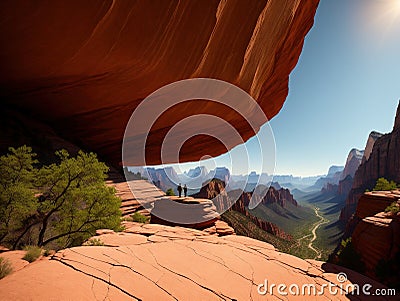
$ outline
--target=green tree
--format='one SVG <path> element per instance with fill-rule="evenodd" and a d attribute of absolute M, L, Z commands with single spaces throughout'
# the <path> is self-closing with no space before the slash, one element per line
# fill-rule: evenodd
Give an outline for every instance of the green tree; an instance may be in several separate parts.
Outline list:
<path fill-rule="evenodd" d="M 16 149 L 11 147 L 9 149 L 9 154 L 0 157 L 0 243 L 6 240 L 17 230 L 24 226 L 25 220 L 36 212 L 37 204 L 34 196 L 33 185 L 33 181 L 35 174 L 34 164 L 38 161 L 34 159 L 36 155 L 30 147 L 23 146 Z"/>
<path fill-rule="evenodd" d="M 166 194 L 168 196 L 175 196 L 174 190 L 172 188 L 168 188 L 170 189 L 167 189 Z"/>
<path fill-rule="evenodd" d="M 44 167 L 39 171 L 36 184 L 44 197 L 38 206 L 38 212 L 40 216 L 40 230 L 38 236 L 38 246 L 43 246 L 53 241 L 63 239 L 66 246 L 82 241 L 93 235 L 98 228 L 107 228 L 117 230 L 120 224 L 120 200 L 116 197 L 114 188 L 107 187 L 104 181 L 107 175 L 108 167 L 99 161 L 94 153 L 87 154 L 80 151 L 76 158 L 71 158 L 66 150 L 56 152 L 60 159 L 60 163 Z"/>
<path fill-rule="evenodd" d="M 397 188 L 397 184 L 393 181 L 390 181 L 390 182 L 386 179 L 382 177 L 378 179 L 375 186 L 373 190 L 376 191 L 386 191 L 393 190 Z"/>
<path fill-rule="evenodd" d="M 116 230 L 120 229 L 120 199 L 115 196 L 115 189 L 106 186 L 104 181 L 107 176 L 108 167 L 103 163 L 98 161 L 97 156 L 93 153 L 85 153 L 80 151 L 76 157 L 70 157 L 67 151 L 63 150 L 56 152 L 60 162 L 34 169 L 35 155 L 29 147 L 24 146 L 17 149 L 10 148 L 10 155 L 0 157 L 1 180 L 0 201 L 0 233 L 3 240 L 15 249 L 20 245 L 35 244 L 41 247 L 51 243 L 56 248 L 78 245 L 94 234 L 96 229 L 105 228 Z"/>

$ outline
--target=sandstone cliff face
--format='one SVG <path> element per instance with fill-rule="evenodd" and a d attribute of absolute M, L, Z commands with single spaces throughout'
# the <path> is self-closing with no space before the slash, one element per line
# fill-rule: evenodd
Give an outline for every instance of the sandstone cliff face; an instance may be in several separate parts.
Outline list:
<path fill-rule="evenodd" d="M 352 149 L 349 153 L 346 162 L 345 166 L 343 170 L 340 174 L 340 177 L 336 185 L 328 185 L 324 187 L 325 191 L 334 192 L 346 198 L 349 193 L 352 187 L 354 174 L 365 157 L 365 152 L 357 149 Z M 367 146 L 371 145 L 370 138 L 368 138 Z M 370 136 L 371 137 L 372 133 Z"/>
<path fill-rule="evenodd" d="M 374 131 L 370 133 L 370 134 L 367 141 L 362 162 L 363 163 L 368 160 L 372 152 L 375 141 L 382 136 L 382 134 Z"/>
<path fill-rule="evenodd" d="M 126 124 L 131 114 L 144 98 L 162 86 L 178 80 L 200 77 L 218 78 L 237 85 L 252 95 L 270 119 L 278 113 L 288 93 L 288 77 L 298 60 L 305 36 L 311 27 L 319 0 L 207 1 L 139 1 L 100 0 L 88 2 L 40 2 L 33 5 L 22 1 L 1 2 L 0 7 L 0 42 L 1 46 L 0 61 L 2 71 L 0 75 L 0 94 L 3 104 L 10 105 L 30 114 L 54 128 L 64 137 L 100 154 L 113 163 L 121 162 L 121 144 Z M 185 117 L 202 113 L 221 117 L 234 126 L 246 141 L 255 133 L 237 112 L 208 101 L 190 101 L 182 105 L 174 106 L 156 122 L 150 132 L 146 153 L 149 164 L 160 164 L 160 142 L 174 124 Z M 227 151 L 223 144 L 208 136 L 195 136 L 182 150 L 180 159 L 184 161 L 195 161 L 204 155 L 203 150 L 207 148 L 207 154 L 215 156 Z M 249 116 L 254 112 L 250 107 Z"/>
<path fill-rule="evenodd" d="M 354 177 L 354 175 L 360 164 L 364 156 L 364 151 L 361 151 L 357 149 L 352 149 L 349 154 L 346 161 L 345 167 L 341 175 L 340 180 L 344 179 L 348 176 Z M 368 146 L 368 141 L 367 144 Z"/>
<path fill-rule="evenodd" d="M 365 190 L 373 188 L 378 178 L 383 177 L 396 182 L 400 184 L 400 103 L 399 101 L 394 127 L 391 133 L 383 135 L 376 140 L 368 159 L 360 165 L 355 174 L 353 182 L 352 188 L 346 200 L 346 204 L 341 213 L 340 219 L 347 221 L 354 212 L 358 200 Z"/>
<path fill-rule="evenodd" d="M 339 194 L 345 197 L 348 196 L 348 195 L 351 190 L 353 183 L 353 179 L 349 174 L 347 177 L 340 181 L 338 186 L 337 190 Z"/>
<path fill-rule="evenodd" d="M 389 215 L 384 213 L 385 208 L 395 201 L 400 201 L 400 191 L 394 191 L 392 192 L 376 192 L 366 193 L 362 195 L 358 203 L 356 212 L 352 222 L 354 230 L 351 236 L 354 249 L 360 254 L 361 258 L 365 265 L 365 272 L 368 276 L 378 280 L 378 279 L 387 283 L 391 281 L 389 277 L 396 277 L 398 283 L 400 275 L 398 269 L 396 274 L 381 276 L 386 271 L 380 271 L 378 266 L 384 263 L 396 262 L 400 251 L 400 216 Z"/>

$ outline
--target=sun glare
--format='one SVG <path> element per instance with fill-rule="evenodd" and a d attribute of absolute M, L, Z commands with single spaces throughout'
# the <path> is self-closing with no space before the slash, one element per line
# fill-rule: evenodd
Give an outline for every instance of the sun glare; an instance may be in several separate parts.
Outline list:
<path fill-rule="evenodd" d="M 359 23 L 363 36 L 368 40 L 374 39 L 378 46 L 393 39 L 393 37 L 398 35 L 400 28 L 400 0 L 370 0 L 368 1 L 359 1 L 360 5 L 362 3 L 359 17 L 361 22 Z"/>

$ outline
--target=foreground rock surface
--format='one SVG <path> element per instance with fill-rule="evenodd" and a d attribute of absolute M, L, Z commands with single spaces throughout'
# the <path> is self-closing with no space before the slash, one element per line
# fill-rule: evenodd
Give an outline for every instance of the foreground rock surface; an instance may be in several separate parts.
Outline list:
<path fill-rule="evenodd" d="M 382 286 L 368 278 L 346 269 L 312 260 L 303 260 L 287 254 L 279 253 L 272 245 L 245 237 L 231 235 L 220 237 L 210 235 L 203 231 L 185 228 L 148 224 L 128 223 L 126 231 L 119 233 L 100 231 L 98 237 L 105 246 L 83 246 L 59 251 L 52 257 L 35 262 L 5 278 L 0 281 L 0 292 L 1 300 L 270 300 L 293 299 L 304 300 L 304 296 L 259 295 L 256 287 L 267 279 L 269 283 L 282 284 L 313 284 L 319 291 L 322 285 L 330 283 L 338 284 L 337 275 L 340 271 L 347 273 L 348 280 L 344 284 L 355 283 L 360 284 L 371 283 L 375 289 Z M 343 292 L 333 296 L 307 296 L 307 300 L 347 300 L 354 297 L 346 296 Z M 386 300 L 375 296 L 374 300 Z"/>

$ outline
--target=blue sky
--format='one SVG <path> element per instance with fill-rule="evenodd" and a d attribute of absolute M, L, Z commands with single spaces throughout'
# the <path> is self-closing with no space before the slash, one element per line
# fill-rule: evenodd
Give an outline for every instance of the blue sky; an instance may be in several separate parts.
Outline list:
<path fill-rule="evenodd" d="M 303 50 L 297 66 L 290 76 L 289 95 L 280 113 L 270 121 L 276 143 L 276 165 L 275 174 L 290 174 L 298 176 L 305 176 L 326 174 L 330 165 L 344 165 L 349 151 L 353 148 L 363 149 L 370 131 L 374 130 L 385 133 L 392 130 L 396 110 L 400 95 L 400 0 L 321 0 L 315 19 L 315 24 L 306 38 Z M 248 169 L 244 160 L 236 160 L 234 168 L 239 173 L 245 173 L 249 170 L 260 172 L 260 157 L 255 137 L 245 144 L 252 160 Z M 229 153 L 219 157 L 214 161 L 180 165 L 180 172 L 199 165 L 205 165 L 210 169 L 216 166 L 226 166 L 232 170 Z M 268 125 L 264 125 L 260 132 L 261 137 L 268 135 Z"/>
<path fill-rule="evenodd" d="M 368 136 L 371 131 L 388 132 L 392 130 L 396 110 L 400 94 L 400 0 L 321 0 L 317 13 L 314 26 L 308 35 L 298 64 L 290 77 L 289 95 L 280 113 L 271 120 L 270 124 L 274 132 L 276 143 L 276 174 L 308 175 L 325 174 L 330 165 L 344 165 L 347 155 L 351 148 L 364 148 Z"/>

